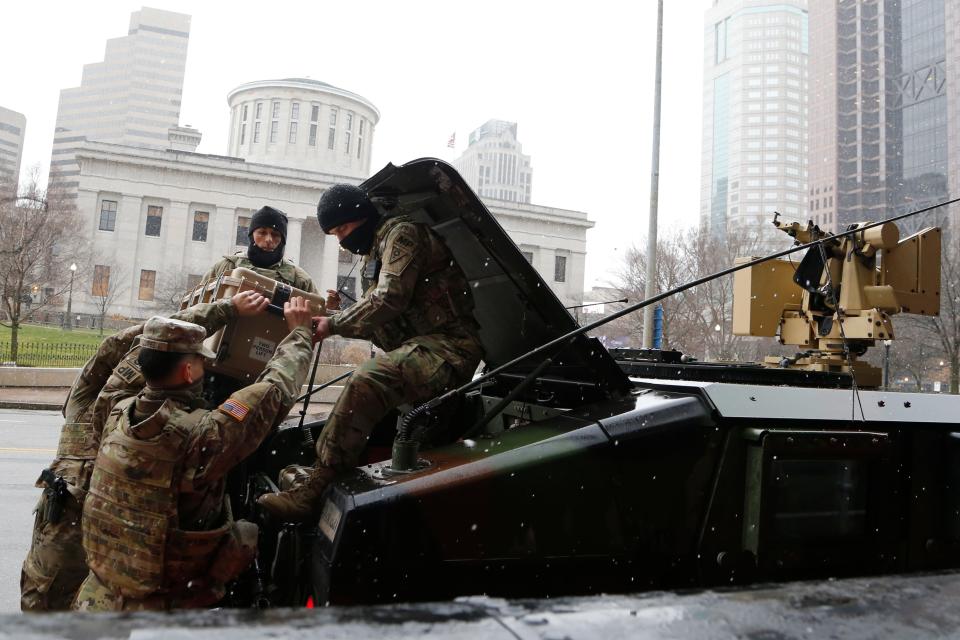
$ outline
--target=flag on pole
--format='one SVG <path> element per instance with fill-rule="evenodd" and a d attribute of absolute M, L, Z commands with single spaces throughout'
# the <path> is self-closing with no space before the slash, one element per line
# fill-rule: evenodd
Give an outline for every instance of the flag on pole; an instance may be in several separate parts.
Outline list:
<path fill-rule="evenodd" d="M 451 148 L 455 148 L 455 132 L 450 135 L 447 143 L 447 147 L 453 149 Z"/>

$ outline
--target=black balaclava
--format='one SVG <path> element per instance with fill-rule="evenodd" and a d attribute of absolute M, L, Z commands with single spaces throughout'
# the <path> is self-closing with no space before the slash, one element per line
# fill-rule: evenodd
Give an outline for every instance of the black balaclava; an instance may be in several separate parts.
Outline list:
<path fill-rule="evenodd" d="M 287 232 L 287 217 L 283 212 L 265 205 L 252 216 L 248 230 L 248 245 L 247 256 L 254 265 L 261 268 L 269 267 L 281 261 L 284 255 Z M 265 227 L 275 229 L 281 236 L 282 240 L 273 251 L 267 251 L 257 246 L 253 240 L 253 233 L 256 229 Z"/>
<path fill-rule="evenodd" d="M 325 233 L 342 224 L 362 220 L 363 224 L 358 227 L 340 242 L 342 247 L 355 254 L 367 254 L 371 249 L 377 227 L 380 221 L 380 214 L 364 191 L 353 185 L 345 184 L 336 184 L 326 190 L 320 199 L 317 209 L 318 222 Z"/>

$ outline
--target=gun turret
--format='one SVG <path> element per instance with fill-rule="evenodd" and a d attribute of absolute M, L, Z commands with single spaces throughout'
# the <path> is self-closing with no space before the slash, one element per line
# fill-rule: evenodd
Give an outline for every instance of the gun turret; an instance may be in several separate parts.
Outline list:
<path fill-rule="evenodd" d="M 881 373 L 878 368 L 857 359 L 879 340 L 891 340 L 895 338 L 891 316 L 897 313 L 935 315 L 939 314 L 941 229 L 934 227 L 924 229 L 902 240 L 897 226 L 893 223 L 882 224 L 861 232 L 835 238 L 812 223 L 782 223 L 775 216 L 774 225 L 801 244 L 825 238 L 825 243 L 809 248 L 799 264 L 786 260 L 772 260 L 735 273 L 733 328 L 736 335 L 777 337 L 782 344 L 799 346 L 805 350 L 795 358 L 767 357 L 763 363 L 768 366 L 852 373 L 861 387 L 880 386 Z M 854 230 L 870 223 L 849 225 L 848 230 Z M 739 258 L 739 264 L 751 258 Z"/>

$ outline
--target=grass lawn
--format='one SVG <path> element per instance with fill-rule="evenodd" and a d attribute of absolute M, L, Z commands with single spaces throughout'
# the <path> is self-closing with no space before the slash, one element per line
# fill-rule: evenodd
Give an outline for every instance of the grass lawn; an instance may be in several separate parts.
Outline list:
<path fill-rule="evenodd" d="M 71 331 L 65 331 L 61 329 L 47 326 L 29 325 L 21 325 L 18 332 L 18 340 L 19 344 L 30 343 L 35 344 L 39 343 L 48 344 L 77 344 L 98 346 L 102 340 L 97 330 L 81 329 L 75 329 Z M 0 342 L 9 343 L 11 331 L 8 327 L 0 326 Z M 113 330 L 105 329 L 104 337 L 112 334 Z"/>

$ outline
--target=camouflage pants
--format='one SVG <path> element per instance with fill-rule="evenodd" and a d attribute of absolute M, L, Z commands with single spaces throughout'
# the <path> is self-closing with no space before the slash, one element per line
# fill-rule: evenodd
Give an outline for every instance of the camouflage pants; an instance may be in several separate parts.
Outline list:
<path fill-rule="evenodd" d="M 80 521 L 81 506 L 72 495 L 66 501 L 60 520 L 56 523 L 49 523 L 45 517 L 47 496 L 43 493 L 37 506 L 31 546 L 22 567 L 21 576 L 21 611 L 37 612 L 69 609 L 76 593 L 88 572 L 83 551 Z"/>
<path fill-rule="evenodd" d="M 225 587 L 218 585 L 190 597 L 176 597 L 161 595 L 151 596 L 141 599 L 125 598 L 115 593 L 93 572 L 89 571 L 78 592 L 72 607 L 74 611 L 89 612 L 120 611 L 167 611 L 177 609 L 203 608 L 212 606 L 222 599 L 226 593 Z"/>
<path fill-rule="evenodd" d="M 456 368 L 446 359 L 431 349 L 418 344 L 406 343 L 394 350 L 375 357 L 361 364 L 348 381 L 333 408 L 316 444 L 317 456 L 320 464 L 338 470 L 356 467 L 373 428 L 388 412 L 402 404 L 416 404 L 424 402 L 467 381 L 479 362 L 479 358 L 461 361 Z"/>

